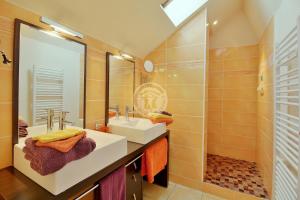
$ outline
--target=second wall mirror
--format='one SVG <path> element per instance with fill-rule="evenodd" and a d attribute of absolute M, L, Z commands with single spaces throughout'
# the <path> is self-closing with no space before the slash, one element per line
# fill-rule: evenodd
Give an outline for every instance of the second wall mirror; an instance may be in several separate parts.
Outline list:
<path fill-rule="evenodd" d="M 113 54 L 108 52 L 106 55 L 106 97 L 105 120 L 105 124 L 109 123 L 109 118 L 114 117 L 117 115 L 125 115 L 126 106 L 128 111 L 133 111 L 134 107 L 134 101 L 133 101 L 135 86 L 135 62 L 131 60 L 126 59 L 118 55 Z"/>

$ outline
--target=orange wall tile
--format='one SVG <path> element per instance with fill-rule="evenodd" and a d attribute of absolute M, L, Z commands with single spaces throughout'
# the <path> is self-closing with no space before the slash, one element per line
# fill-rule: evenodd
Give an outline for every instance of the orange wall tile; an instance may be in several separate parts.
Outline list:
<path fill-rule="evenodd" d="M 173 113 L 174 123 L 169 126 L 170 132 L 170 177 L 172 181 L 192 187 L 199 188 L 202 181 L 204 168 L 203 164 L 205 147 L 205 140 L 204 136 L 205 130 L 205 105 L 206 85 L 205 72 L 206 66 L 205 61 L 206 45 L 206 10 L 203 10 L 171 36 L 145 58 L 151 60 L 155 65 L 155 72 L 150 74 L 144 74 L 146 82 L 154 82 L 158 83 L 167 91 L 168 99 L 168 104 L 167 111 Z"/>
<path fill-rule="evenodd" d="M 257 104 L 256 96 L 258 61 L 258 45 L 247 46 L 228 48 L 212 49 L 210 50 L 208 90 L 208 153 L 231 157 L 233 158 L 251 161 L 255 161 L 256 151 L 256 144 Z"/>
<path fill-rule="evenodd" d="M 273 166 L 273 74 L 273 67 L 270 62 L 271 57 L 273 52 L 273 28 L 274 30 L 273 20 L 272 20 L 265 31 L 260 41 L 259 46 L 259 74 L 263 73 L 264 77 L 263 85 L 264 87 L 264 95 L 262 96 L 258 93 L 257 100 L 258 103 L 257 108 L 257 151 L 256 153 L 257 163 L 264 179 L 264 183 L 270 196 L 272 191 L 272 184 L 273 176 L 272 178 Z"/>
<path fill-rule="evenodd" d="M 97 120 L 103 123 L 104 119 L 105 93 L 105 53 L 108 51 L 114 53 L 118 53 L 119 50 L 108 45 L 103 42 L 94 39 L 86 35 L 85 38 L 81 41 L 87 44 L 87 81 L 86 122 L 87 128 L 94 128 L 96 119 Z M 1 61 L 0 66 L 0 124 L 1 122 L 0 131 L 0 155 L 1 159 L 0 164 L 0 169 L 12 165 L 12 129 L 11 125 L 12 105 L 12 65 L 3 65 Z M 18 18 L 42 27 L 47 28 L 47 26 L 39 22 L 39 16 L 29 11 L 20 8 L 1 0 L 0 3 L 0 49 L 5 51 L 10 59 L 11 57 L 12 59 L 13 51 L 14 18 Z M 136 62 L 140 62 L 138 58 Z"/>

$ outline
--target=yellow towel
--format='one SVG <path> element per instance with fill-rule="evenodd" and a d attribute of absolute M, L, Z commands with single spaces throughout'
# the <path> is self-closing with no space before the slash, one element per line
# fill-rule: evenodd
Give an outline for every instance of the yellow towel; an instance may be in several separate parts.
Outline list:
<path fill-rule="evenodd" d="M 33 140 L 37 140 L 42 143 L 47 143 L 56 141 L 66 139 L 72 137 L 73 137 L 82 133 L 82 130 L 77 129 L 73 129 L 69 128 L 69 129 L 60 130 L 58 131 L 54 131 L 54 132 L 41 135 L 34 137 L 32 137 Z"/>
<path fill-rule="evenodd" d="M 159 113 L 149 113 L 149 118 L 152 119 L 172 119 L 172 116 L 167 115 Z"/>

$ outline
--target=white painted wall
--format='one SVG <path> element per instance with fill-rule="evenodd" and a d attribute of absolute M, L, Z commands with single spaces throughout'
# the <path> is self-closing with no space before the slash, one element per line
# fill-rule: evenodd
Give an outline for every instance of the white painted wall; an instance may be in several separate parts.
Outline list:
<path fill-rule="evenodd" d="M 247 18 L 242 10 L 240 10 L 234 14 L 228 19 L 218 24 L 216 28 L 211 32 L 210 39 L 210 48 L 215 48 L 234 47 L 250 45 L 253 45 L 258 43 L 258 39 L 252 27 Z"/>
<path fill-rule="evenodd" d="M 31 84 L 32 79 L 30 78 L 32 74 L 33 67 L 34 65 L 38 66 L 47 67 L 62 68 L 64 71 L 64 110 L 69 111 L 68 120 L 73 122 L 78 123 L 79 119 L 80 83 L 80 72 L 81 62 L 80 58 L 81 53 L 77 50 L 72 50 L 72 48 L 64 48 L 63 45 L 59 46 L 55 45 L 48 41 L 44 41 L 30 37 L 26 34 L 22 35 L 21 33 L 20 44 L 20 49 L 19 94 L 19 115 L 23 117 L 26 121 L 31 122 L 31 111 L 32 99 L 31 95 L 32 91 Z M 62 40 L 61 43 L 68 42 Z"/>
<path fill-rule="evenodd" d="M 282 0 L 244 0 L 244 4 L 243 8 L 247 17 L 248 17 L 250 23 L 258 38 L 261 38 L 266 28 L 273 16 L 275 12 L 278 8 Z"/>
<path fill-rule="evenodd" d="M 275 14 L 275 43 L 277 43 L 281 41 L 292 29 L 292 28 L 296 26 L 297 20 L 299 16 L 300 18 L 300 0 L 282 0 L 282 1 L 279 8 Z"/>

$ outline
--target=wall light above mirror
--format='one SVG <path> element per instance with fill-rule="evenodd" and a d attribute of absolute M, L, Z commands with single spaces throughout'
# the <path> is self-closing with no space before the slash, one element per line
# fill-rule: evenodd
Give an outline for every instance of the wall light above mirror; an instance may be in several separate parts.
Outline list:
<path fill-rule="evenodd" d="M 41 22 L 49 25 L 57 32 L 62 33 L 75 37 L 77 37 L 81 39 L 83 38 L 83 35 L 80 33 L 69 28 L 54 21 L 48 18 L 43 16 L 43 17 L 40 18 L 40 20 Z"/>

